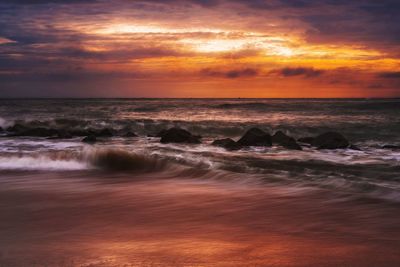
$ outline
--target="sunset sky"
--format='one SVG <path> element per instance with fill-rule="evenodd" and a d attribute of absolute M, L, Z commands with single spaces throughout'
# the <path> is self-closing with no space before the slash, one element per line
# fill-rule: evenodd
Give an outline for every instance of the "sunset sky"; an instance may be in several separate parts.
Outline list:
<path fill-rule="evenodd" d="M 190 1 L 170 0 L 119 1 L 87 0 L 29 0 L 7 1 L 0 0 L 0 97 L 400 97 L 400 0 L 362 0 L 358 1 L 336 0 L 273 0 L 269 1 L 255 0 L 194 0 Z"/>

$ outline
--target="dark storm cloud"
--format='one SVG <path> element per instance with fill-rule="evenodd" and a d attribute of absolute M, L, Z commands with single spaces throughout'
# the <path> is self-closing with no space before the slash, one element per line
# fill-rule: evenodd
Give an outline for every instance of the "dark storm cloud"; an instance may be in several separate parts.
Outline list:
<path fill-rule="evenodd" d="M 247 77 L 253 77 L 258 75 L 259 74 L 259 70 L 252 68 L 235 69 L 227 70 L 217 70 L 209 68 L 208 68 L 201 70 L 201 75 L 205 76 L 214 77 L 219 77 L 231 79 Z"/>

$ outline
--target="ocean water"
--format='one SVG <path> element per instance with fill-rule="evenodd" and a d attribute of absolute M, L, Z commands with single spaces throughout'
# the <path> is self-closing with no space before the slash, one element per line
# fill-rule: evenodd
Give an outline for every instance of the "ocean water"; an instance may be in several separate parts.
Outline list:
<path fill-rule="evenodd" d="M 205 175 L 209 178 L 222 174 L 255 183 L 283 183 L 299 186 L 329 187 L 336 190 L 369 194 L 379 197 L 388 198 L 394 201 L 400 201 L 400 150 L 382 149 L 384 145 L 400 145 L 400 99 L 368 100 L 264 99 L 85 99 L 81 100 L 62 99 L 58 100 L 0 100 L 0 126 L 5 129 L 17 123 L 34 127 L 46 127 L 60 129 L 99 129 L 108 128 L 118 131 L 130 130 L 140 136 L 133 138 L 114 137 L 101 139 L 96 145 L 86 145 L 81 142 L 82 137 L 62 140 L 51 140 L 47 138 L 27 137 L 0 137 L 0 170 L 81 170 L 102 167 L 96 161 L 109 151 L 131 153 L 133 162 L 141 157 L 143 161 L 158 161 L 165 171 L 169 168 L 184 167 Z M 293 151 L 278 147 L 267 148 L 255 147 L 232 152 L 209 145 L 214 139 L 227 137 L 238 139 L 250 127 L 258 127 L 272 134 L 280 130 L 296 138 L 307 136 L 314 136 L 327 131 L 339 131 L 362 150 L 318 150 L 304 145 L 303 151 Z M 160 144 L 159 138 L 146 137 L 173 126 L 181 127 L 203 137 L 201 145 Z M 149 171 L 161 171 L 157 169 Z"/>
<path fill-rule="evenodd" d="M 348 266 L 376 266 L 380 264 L 395 266 L 400 260 L 395 251 L 400 243 L 400 149 L 386 149 L 383 145 L 400 145 L 400 99 L 114 99 L 1 99 L 0 107 L 0 197 L 4 201 L 0 205 L 0 262 L 5 266 L 30 266 L 34 263 L 50 266 L 119 266 L 134 262 L 133 266 L 244 266 L 245 261 L 254 266 L 340 266 L 353 262 Z M 329 131 L 338 131 L 360 149 L 319 150 L 304 144 L 301 152 L 278 147 L 250 147 L 232 151 L 210 145 L 214 139 L 228 137 L 238 140 L 250 127 L 258 127 L 272 134 L 279 130 L 295 138 L 314 136 Z M 101 138 L 93 145 L 83 143 L 80 137 L 61 139 L 10 136 L 6 129 L 16 124 L 56 129 L 77 130 L 110 128 L 118 135 Z M 161 144 L 155 133 L 176 125 L 202 137 L 202 144 Z M 310 255 L 310 247 L 321 246 L 323 259 Z M 136 133 L 138 137 L 122 137 L 127 130 Z M 266 250 L 255 252 L 248 248 L 256 245 Z M 283 255 L 293 255 L 292 260 L 282 261 Z M 272 243 L 280 243 L 280 249 L 268 247 Z M 375 257 L 375 253 L 385 255 L 385 259 Z M 228 254 L 231 258 L 234 262 L 225 262 Z M 320 234 L 325 242 L 315 237 Z"/>

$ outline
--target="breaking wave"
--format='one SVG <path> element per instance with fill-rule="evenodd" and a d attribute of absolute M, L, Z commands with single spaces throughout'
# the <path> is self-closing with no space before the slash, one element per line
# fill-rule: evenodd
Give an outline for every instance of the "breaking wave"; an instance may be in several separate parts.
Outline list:
<path fill-rule="evenodd" d="M 84 170 L 90 168 L 86 162 L 82 162 L 78 160 L 70 159 L 57 159 L 47 156 L 13 156 L 9 157 L 1 156 L 0 159 L 0 170 L 30 170 L 28 171 L 37 170 L 52 170 L 54 171 L 59 170 L 65 170 L 63 171 L 72 170 Z"/>
<path fill-rule="evenodd" d="M 101 169 L 115 171 L 131 171 L 150 172 L 162 170 L 166 165 L 167 162 L 154 156 L 150 156 L 141 154 L 133 153 L 124 150 L 118 149 L 99 149 L 90 153 L 85 156 L 87 161 L 93 166 Z"/>
<path fill-rule="evenodd" d="M 60 171 L 83 170 L 97 169 L 113 171 L 125 171 L 150 172 L 162 170 L 166 165 L 166 161 L 157 157 L 148 155 L 134 153 L 119 149 L 91 149 L 80 152 L 69 151 L 41 154 L 6 155 L 0 156 L 0 170 L 47 170 Z"/>

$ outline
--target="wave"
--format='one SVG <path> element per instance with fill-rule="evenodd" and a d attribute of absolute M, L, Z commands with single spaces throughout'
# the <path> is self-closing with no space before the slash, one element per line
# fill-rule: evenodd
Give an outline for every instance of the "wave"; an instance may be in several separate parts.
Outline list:
<path fill-rule="evenodd" d="M 274 153 L 275 156 L 262 157 L 249 151 L 245 152 L 228 154 L 223 151 L 180 151 L 176 148 L 167 146 L 152 155 L 141 151 L 131 151 L 115 148 L 85 148 L 80 151 L 68 151 L 29 153 L 18 155 L 8 153 L 0 155 L 0 171 L 8 170 L 17 171 L 75 171 L 96 170 L 108 172 L 118 172 L 139 174 L 146 173 L 156 173 L 155 177 L 186 178 L 204 180 L 213 180 L 234 181 L 241 184 L 284 184 L 296 187 L 328 188 L 339 192 L 367 194 L 374 197 L 400 201 L 399 180 L 398 174 L 400 170 L 399 164 L 386 164 L 368 161 L 351 164 L 347 164 L 345 160 L 341 161 L 325 159 L 321 160 L 306 158 L 287 157 Z"/>
<path fill-rule="evenodd" d="M 86 160 L 93 166 L 97 167 L 101 169 L 115 171 L 133 171 L 148 172 L 159 171 L 163 169 L 167 164 L 166 160 L 161 159 L 156 157 L 142 154 L 133 153 L 120 149 L 97 149 L 85 155 Z"/>
<path fill-rule="evenodd" d="M 7 155 L 0 156 L 0 170 L 47 170 L 60 171 L 83 170 L 98 169 L 110 171 L 150 172 L 159 171 L 166 167 L 167 161 L 154 156 L 134 153 L 119 149 L 86 149 L 81 152 L 68 151 L 40 154 Z"/>
<path fill-rule="evenodd" d="M 11 123 L 5 119 L 0 117 L 0 128 L 4 129 L 12 125 L 12 123 Z"/>
<path fill-rule="evenodd" d="M 159 110 L 160 109 L 156 107 L 152 107 L 144 106 L 143 107 L 139 107 L 133 108 L 127 111 L 140 112 L 154 112 Z"/>
<path fill-rule="evenodd" d="M 89 168 L 87 163 L 76 160 L 60 159 L 56 159 L 46 156 L 14 156 L 8 157 L 0 156 L 0 170 L 25 170 L 29 171 L 51 170 L 55 171 L 58 170 L 68 171 L 75 170 L 84 170 Z"/>
<path fill-rule="evenodd" d="M 220 104 L 215 106 L 215 108 L 222 109 L 236 109 L 234 108 L 243 109 L 257 109 L 270 108 L 272 105 L 269 103 L 253 102 L 250 102 L 246 103 L 226 103 Z"/>

